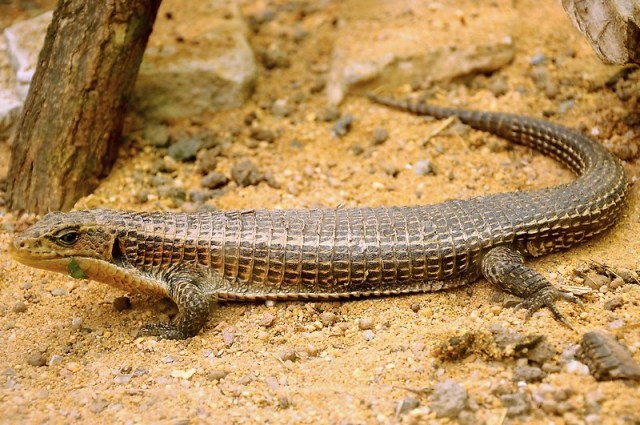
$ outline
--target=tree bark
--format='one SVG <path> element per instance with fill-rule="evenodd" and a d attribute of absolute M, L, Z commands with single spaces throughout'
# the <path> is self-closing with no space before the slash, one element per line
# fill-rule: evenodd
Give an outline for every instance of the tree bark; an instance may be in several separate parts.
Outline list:
<path fill-rule="evenodd" d="M 108 174 L 115 160 L 126 107 L 132 92 L 142 58 L 161 0 L 60 0 L 54 12 L 52 23 L 49 27 L 14 140 L 8 177 L 7 200 L 10 209 L 42 214 L 52 210 L 70 210 L 77 200 L 93 191 L 101 179 Z"/>

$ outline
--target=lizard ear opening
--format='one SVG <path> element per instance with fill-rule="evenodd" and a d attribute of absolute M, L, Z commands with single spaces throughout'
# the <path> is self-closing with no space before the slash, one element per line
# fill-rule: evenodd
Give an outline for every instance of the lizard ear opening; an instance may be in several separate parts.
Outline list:
<path fill-rule="evenodd" d="M 119 265 L 123 265 L 124 263 L 125 257 L 121 248 L 119 239 L 115 237 L 113 244 L 111 253 L 113 261 L 117 264 Z"/>

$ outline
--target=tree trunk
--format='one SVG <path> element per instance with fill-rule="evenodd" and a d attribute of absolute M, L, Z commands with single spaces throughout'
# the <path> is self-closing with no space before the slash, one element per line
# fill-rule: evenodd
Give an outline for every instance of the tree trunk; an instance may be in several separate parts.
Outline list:
<path fill-rule="evenodd" d="M 43 214 L 52 210 L 70 210 L 77 200 L 93 191 L 101 179 L 108 174 L 115 159 L 126 107 L 132 92 L 144 51 L 161 0 L 59 0 L 43 46 L 12 147 L 12 154 L 8 178 L 7 200 L 10 209 Z"/>

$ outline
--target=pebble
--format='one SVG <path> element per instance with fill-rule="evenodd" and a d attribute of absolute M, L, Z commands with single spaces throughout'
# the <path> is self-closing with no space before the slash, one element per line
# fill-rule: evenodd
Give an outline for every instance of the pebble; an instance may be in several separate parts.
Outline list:
<path fill-rule="evenodd" d="M 571 360 L 565 364 L 564 368 L 567 373 L 578 375 L 582 375 L 584 376 L 589 375 L 589 370 L 588 366 L 581 362 L 576 360 Z"/>
<path fill-rule="evenodd" d="M 468 405 L 468 395 L 466 390 L 459 384 L 453 380 L 446 380 L 446 381 L 436 384 L 433 392 L 430 398 L 431 403 L 430 405 L 431 409 L 435 412 L 437 417 L 441 417 L 456 418 Z"/>
<path fill-rule="evenodd" d="M 320 318 L 320 322 L 326 327 L 330 326 L 336 323 L 337 321 L 337 316 L 335 313 L 326 311 L 328 312 L 325 312 L 321 313 Z"/>
<path fill-rule="evenodd" d="M 281 409 L 286 409 L 286 408 L 290 407 L 291 403 L 289 398 L 285 395 L 282 395 L 278 397 L 278 404 Z"/>
<path fill-rule="evenodd" d="M 201 150 L 197 153 L 196 157 L 197 163 L 197 170 L 202 174 L 206 174 L 212 171 L 217 167 L 218 161 L 219 149 L 213 148 L 214 149 Z"/>
<path fill-rule="evenodd" d="M 288 347 L 283 347 L 285 348 L 280 349 L 278 353 L 278 357 L 283 361 L 295 361 L 297 357 L 296 353 L 295 352 L 292 348 Z"/>
<path fill-rule="evenodd" d="M 375 338 L 375 334 L 372 330 L 368 329 L 366 331 L 365 329 L 362 333 L 363 338 L 367 341 L 369 341 Z"/>
<path fill-rule="evenodd" d="M 97 414 L 98 414 L 105 410 L 109 405 L 109 404 L 106 400 L 102 399 L 99 399 L 94 401 L 89 405 L 89 409 L 92 413 Z"/>
<path fill-rule="evenodd" d="M 257 167 L 253 162 L 245 158 L 235 163 L 231 169 L 231 176 L 232 180 L 242 187 L 246 187 L 251 185 L 255 185 L 265 180 L 265 176 Z"/>
<path fill-rule="evenodd" d="M 262 52 L 261 56 L 261 61 L 265 68 L 269 70 L 277 68 L 288 68 L 291 64 L 288 53 L 284 51 L 277 47 L 272 46 Z"/>
<path fill-rule="evenodd" d="M 231 326 L 229 326 L 222 330 L 221 335 L 222 333 L 223 342 L 225 346 L 230 347 L 233 343 L 235 340 L 236 335 L 235 334 L 235 328 Z"/>
<path fill-rule="evenodd" d="M 333 106 L 329 106 L 323 111 L 321 115 L 321 119 L 326 122 L 334 121 L 338 119 L 340 116 L 340 112 L 337 107 Z"/>
<path fill-rule="evenodd" d="M 507 417 L 514 417 L 528 415 L 531 410 L 531 402 L 529 396 L 525 393 L 515 393 L 511 394 L 506 394 L 501 396 L 500 399 L 503 406 L 507 408 Z"/>
<path fill-rule="evenodd" d="M 416 174 L 423 176 L 430 175 L 434 175 L 436 174 L 431 162 L 429 159 L 425 159 L 416 162 L 413 167 Z"/>
<path fill-rule="evenodd" d="M 130 298 L 125 296 L 121 296 L 123 297 L 118 297 L 113 300 L 113 305 L 116 311 L 121 311 L 130 309 L 132 305 L 131 302 Z"/>
<path fill-rule="evenodd" d="M 418 399 L 414 397 L 407 397 L 397 403 L 396 411 L 396 415 L 406 414 L 420 406 L 420 403 Z"/>
<path fill-rule="evenodd" d="M 541 54 L 536 54 L 532 56 L 529 60 L 529 65 L 536 66 L 536 65 L 540 65 L 546 62 L 546 57 L 544 54 L 540 53 Z"/>
<path fill-rule="evenodd" d="M 413 312 L 416 313 L 420 311 L 420 304 L 418 303 L 412 303 L 410 307 Z"/>
<path fill-rule="evenodd" d="M 364 317 L 359 320 L 358 325 L 360 330 L 367 330 L 372 328 L 374 323 L 372 318 L 368 317 Z"/>
<path fill-rule="evenodd" d="M 513 381 L 522 381 L 530 383 L 535 382 L 540 382 L 545 378 L 546 374 L 544 371 L 537 367 L 529 366 L 519 366 L 514 369 L 513 376 Z"/>
<path fill-rule="evenodd" d="M 389 135 L 388 131 L 384 128 L 379 127 L 374 129 L 373 133 L 372 138 L 373 145 L 380 145 L 384 143 L 384 142 L 388 140 Z"/>
<path fill-rule="evenodd" d="M 610 280 L 607 276 L 600 274 L 591 274 L 586 277 L 584 284 L 590 288 L 596 290 L 604 286 L 609 284 Z"/>
<path fill-rule="evenodd" d="M 13 305 L 12 310 L 15 313 L 22 313 L 27 311 L 27 305 L 22 301 L 18 301 Z"/>
<path fill-rule="evenodd" d="M 81 317 L 75 317 L 72 319 L 71 326 L 73 330 L 79 330 L 82 328 L 83 320 Z"/>
<path fill-rule="evenodd" d="M 113 380 L 115 384 L 124 385 L 128 384 L 129 383 L 131 379 L 131 375 L 127 374 L 119 374 L 114 377 L 114 380 Z"/>
<path fill-rule="evenodd" d="M 187 370 L 180 370 L 176 369 L 171 371 L 171 377 L 176 378 L 188 380 L 189 379 L 196 373 L 197 369 L 195 368 L 191 368 Z"/>
<path fill-rule="evenodd" d="M 494 96 L 498 97 L 504 95 L 509 91 L 509 87 L 506 78 L 493 78 L 488 88 L 492 92 Z"/>
<path fill-rule="evenodd" d="M 230 179 L 227 176 L 220 172 L 213 171 L 209 173 L 201 179 L 201 186 L 210 189 L 215 190 L 213 189 L 218 189 L 227 185 Z"/>
<path fill-rule="evenodd" d="M 219 381 L 225 378 L 228 374 L 229 373 L 223 370 L 212 370 L 208 372 L 206 376 L 207 380 L 212 381 Z"/>
<path fill-rule="evenodd" d="M 618 288 L 624 286 L 625 282 L 625 281 L 622 277 L 618 276 L 617 276 L 608 284 L 609 288 L 613 290 Z"/>
<path fill-rule="evenodd" d="M 620 308 L 624 305 L 624 300 L 620 297 L 615 297 L 605 302 L 604 307 L 606 310 L 610 311 L 614 311 Z"/>
<path fill-rule="evenodd" d="M 51 290 L 51 295 L 54 296 L 64 296 L 68 294 L 68 292 L 66 289 L 62 288 L 53 288 L 55 289 Z"/>
<path fill-rule="evenodd" d="M 55 354 L 51 356 L 48 362 L 49 367 L 50 366 L 53 366 L 62 362 L 63 358 L 62 356 Z"/>
<path fill-rule="evenodd" d="M 186 138 L 180 140 L 173 144 L 169 147 L 167 152 L 170 157 L 177 161 L 184 162 L 191 161 L 195 160 L 198 152 L 202 146 L 202 141 L 192 138 Z"/>
<path fill-rule="evenodd" d="M 332 128 L 334 134 L 339 137 L 345 136 L 350 130 L 353 122 L 353 118 L 351 114 L 347 114 L 342 116 L 337 120 Z"/>
<path fill-rule="evenodd" d="M 271 108 L 271 112 L 273 116 L 280 117 L 286 117 L 290 115 L 291 109 L 288 103 L 287 99 L 278 99 L 274 101 L 274 102 Z"/>
<path fill-rule="evenodd" d="M 264 141 L 268 143 L 273 143 L 276 138 L 276 134 L 269 129 L 261 127 L 257 127 L 252 129 L 250 133 L 250 137 L 255 140 L 260 141 Z"/>
<path fill-rule="evenodd" d="M 574 107 L 575 103 L 574 99 L 569 99 L 564 101 L 560 104 L 558 108 L 558 113 L 563 114 L 567 112 Z"/>
<path fill-rule="evenodd" d="M 47 364 L 47 360 L 45 356 L 41 354 L 31 354 L 27 359 L 27 363 L 32 366 L 37 367 L 45 366 Z"/>
<path fill-rule="evenodd" d="M 145 127 L 143 131 L 143 138 L 151 145 L 159 148 L 163 148 L 168 146 L 170 141 L 170 136 L 168 128 L 166 126 L 159 124 L 152 124 Z"/>
<path fill-rule="evenodd" d="M 275 321 L 275 317 L 271 313 L 265 312 L 262 317 L 259 323 L 260 327 L 269 327 L 273 325 Z"/>

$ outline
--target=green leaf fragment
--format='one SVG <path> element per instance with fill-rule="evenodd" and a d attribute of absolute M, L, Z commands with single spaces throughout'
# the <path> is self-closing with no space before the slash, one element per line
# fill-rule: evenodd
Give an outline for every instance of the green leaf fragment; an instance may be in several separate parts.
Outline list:
<path fill-rule="evenodd" d="M 88 277 L 82 269 L 78 263 L 75 258 L 71 257 L 67 267 L 67 271 L 68 271 L 70 276 L 76 279 L 88 279 Z"/>

